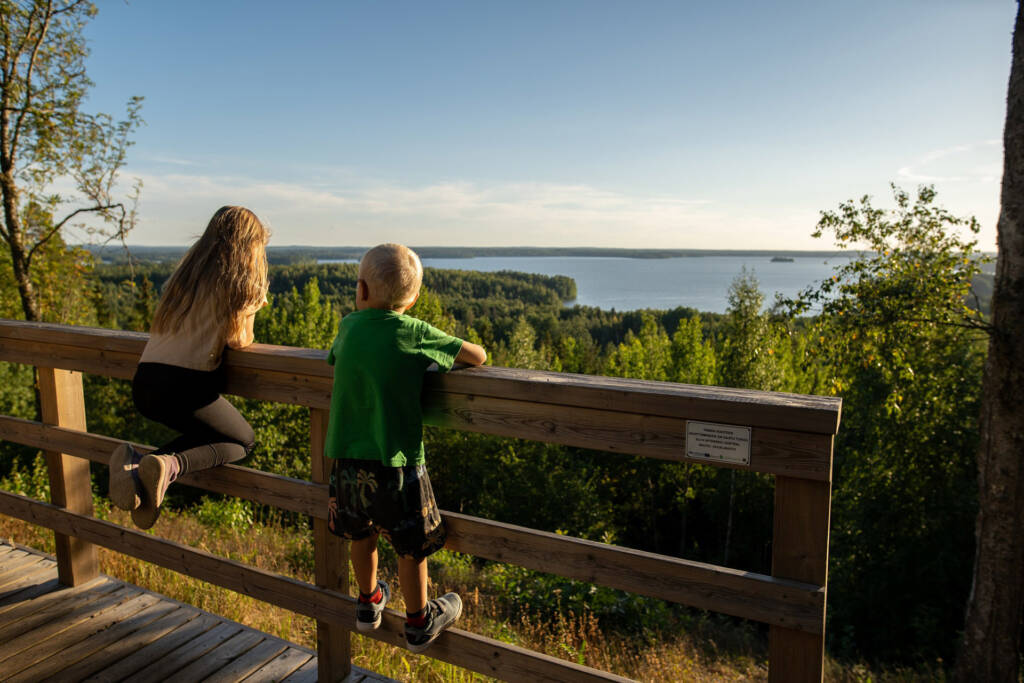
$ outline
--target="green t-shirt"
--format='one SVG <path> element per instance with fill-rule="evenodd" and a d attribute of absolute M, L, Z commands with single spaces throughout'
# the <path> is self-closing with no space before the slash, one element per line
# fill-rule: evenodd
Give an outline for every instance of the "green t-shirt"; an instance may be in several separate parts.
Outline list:
<path fill-rule="evenodd" d="M 434 362 L 443 371 L 450 370 L 463 342 L 418 319 L 391 311 L 376 309 L 365 309 L 346 316 L 340 323 L 338 332 L 326 359 L 334 367 L 334 380 L 325 452 L 326 457 L 377 460 L 391 467 L 425 463 L 422 435 L 421 393 L 424 371 Z"/>

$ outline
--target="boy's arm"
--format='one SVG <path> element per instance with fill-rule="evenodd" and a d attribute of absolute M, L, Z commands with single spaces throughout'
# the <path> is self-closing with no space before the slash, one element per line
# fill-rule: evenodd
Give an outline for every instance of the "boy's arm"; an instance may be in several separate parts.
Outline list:
<path fill-rule="evenodd" d="M 487 356 L 486 352 L 481 346 L 471 342 L 464 341 L 458 353 L 455 358 L 455 362 L 471 365 L 482 365 L 486 360 Z"/>

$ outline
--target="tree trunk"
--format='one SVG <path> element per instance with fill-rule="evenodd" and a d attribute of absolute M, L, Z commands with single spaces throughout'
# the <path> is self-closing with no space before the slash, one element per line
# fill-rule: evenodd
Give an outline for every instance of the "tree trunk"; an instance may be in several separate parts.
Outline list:
<path fill-rule="evenodd" d="M 9 172 L 5 171 L 0 178 L 0 193 L 2 197 L 5 223 L 8 245 L 12 261 L 13 275 L 18 288 L 26 321 L 40 321 L 38 299 L 30 277 L 27 255 L 23 241 L 23 233 L 17 211 L 17 189 L 13 180 L 9 176 Z"/>
<path fill-rule="evenodd" d="M 998 226 L 998 254 L 992 306 L 993 326 L 984 376 L 978 459 L 979 475 L 979 510 L 976 526 L 977 550 L 972 588 L 967 607 L 965 629 L 954 678 L 960 681 L 1001 681 L 1016 683 L 1019 679 L 1021 631 L 1024 608 L 1024 6 L 1019 4 L 1014 34 L 1004 136 L 1004 170 Z"/>

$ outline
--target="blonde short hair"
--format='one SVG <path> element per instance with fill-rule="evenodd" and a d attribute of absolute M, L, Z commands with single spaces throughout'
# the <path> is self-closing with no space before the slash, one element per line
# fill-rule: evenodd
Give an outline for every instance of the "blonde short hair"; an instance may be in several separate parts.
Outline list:
<path fill-rule="evenodd" d="M 403 245 L 392 243 L 385 243 L 372 248 L 364 254 L 360 262 L 359 276 L 366 281 L 373 296 L 391 307 L 396 308 L 410 303 L 418 293 L 422 282 L 423 268 L 420 259 L 414 251 Z"/>

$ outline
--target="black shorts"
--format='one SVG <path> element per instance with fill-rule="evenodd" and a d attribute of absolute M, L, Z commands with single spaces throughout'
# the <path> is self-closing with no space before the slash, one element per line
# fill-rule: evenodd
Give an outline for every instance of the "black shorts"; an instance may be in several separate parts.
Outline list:
<path fill-rule="evenodd" d="M 409 465 L 402 467 L 388 467 L 378 461 L 358 459 L 335 459 L 330 476 L 328 522 L 329 528 L 334 534 L 350 540 L 361 540 L 382 532 L 390 541 L 398 555 L 418 559 L 427 557 L 443 547 L 447 536 L 445 527 L 436 503 L 425 465 Z"/>

